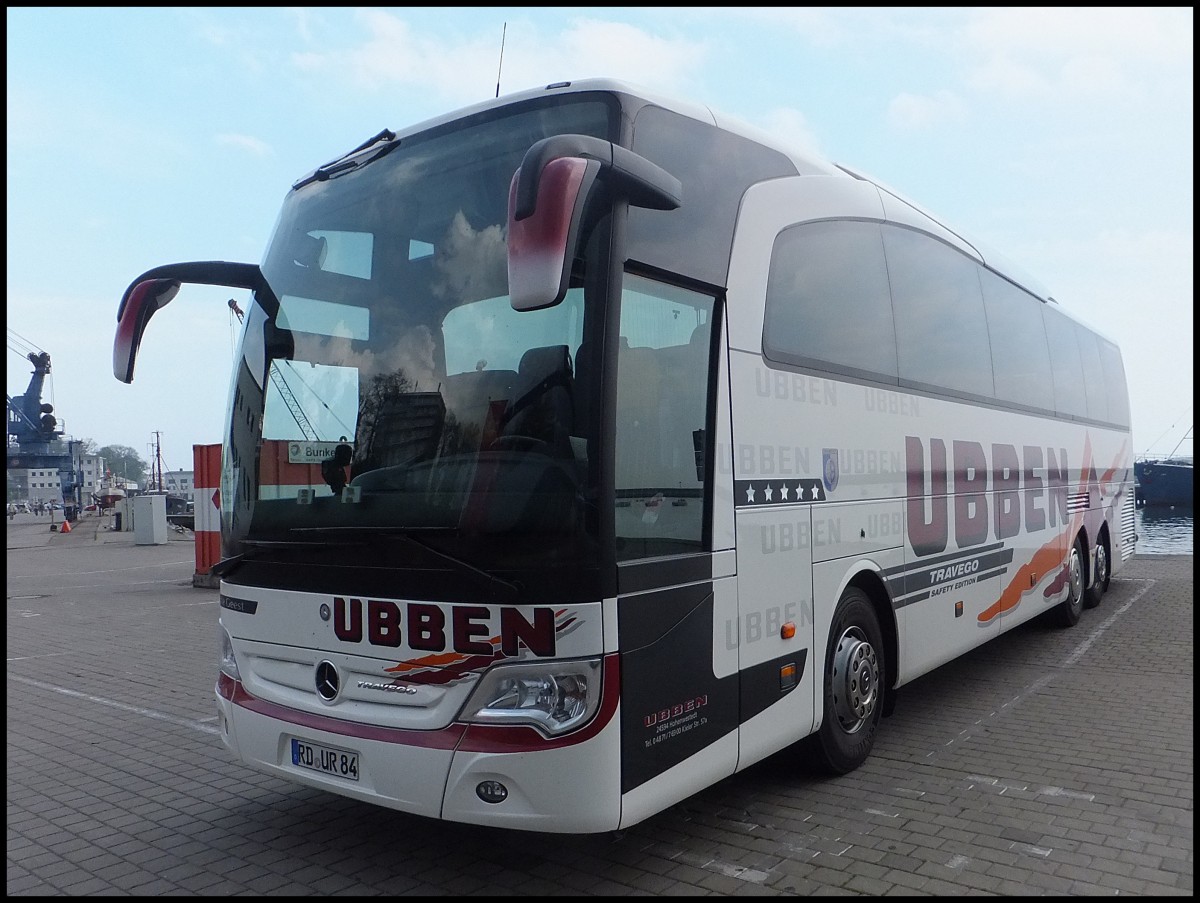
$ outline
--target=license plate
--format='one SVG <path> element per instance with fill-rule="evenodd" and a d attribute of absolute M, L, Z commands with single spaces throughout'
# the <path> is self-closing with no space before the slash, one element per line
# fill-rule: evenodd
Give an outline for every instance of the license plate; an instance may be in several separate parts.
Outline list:
<path fill-rule="evenodd" d="M 326 774 L 355 781 L 359 780 L 359 757 L 357 752 L 327 747 L 296 738 L 291 738 L 291 757 L 293 765 Z"/>

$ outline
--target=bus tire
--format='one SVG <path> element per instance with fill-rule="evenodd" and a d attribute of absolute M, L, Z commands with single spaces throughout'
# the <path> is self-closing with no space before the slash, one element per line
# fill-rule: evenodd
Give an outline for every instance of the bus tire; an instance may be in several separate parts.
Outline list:
<path fill-rule="evenodd" d="M 1095 558 L 1093 578 L 1084 593 L 1084 607 L 1089 609 L 1097 607 L 1100 603 L 1104 594 L 1108 587 L 1111 567 L 1107 533 L 1102 531 L 1095 549 Z"/>
<path fill-rule="evenodd" d="M 1086 571 L 1087 554 L 1082 536 L 1077 536 L 1068 558 L 1068 597 L 1052 610 L 1054 623 L 1065 628 L 1076 626 L 1082 613 L 1087 582 Z"/>
<path fill-rule="evenodd" d="M 866 594 L 856 587 L 849 587 L 840 599 L 831 624 L 824 664 L 823 717 L 820 729 L 808 739 L 809 758 L 819 770 L 835 775 L 846 774 L 863 764 L 871 752 L 880 722 L 883 706 L 885 665 L 883 637 L 874 608 Z"/>

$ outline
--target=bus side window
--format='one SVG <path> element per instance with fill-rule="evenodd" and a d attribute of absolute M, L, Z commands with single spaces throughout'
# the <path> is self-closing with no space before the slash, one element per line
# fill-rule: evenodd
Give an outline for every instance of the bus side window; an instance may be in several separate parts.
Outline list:
<path fill-rule="evenodd" d="M 617 490 L 647 490 L 650 494 L 661 488 L 659 475 L 660 415 L 663 409 L 662 390 L 663 379 L 652 348 L 630 348 L 627 338 L 622 336 L 618 362 L 617 455 Z"/>
<path fill-rule="evenodd" d="M 666 387 L 663 394 L 663 456 L 686 487 L 693 478 L 689 469 L 694 463 L 696 488 L 703 479 L 703 432 L 705 425 L 709 346 L 711 324 L 707 322 L 696 326 L 687 344 L 660 350 L 667 362 L 664 372 Z"/>
<path fill-rule="evenodd" d="M 617 355 L 615 453 L 616 522 L 618 557 L 627 558 L 694 552 L 702 547 L 704 534 L 703 433 L 708 407 L 708 360 L 714 299 L 710 296 L 628 274 L 621 300 L 621 337 Z"/>

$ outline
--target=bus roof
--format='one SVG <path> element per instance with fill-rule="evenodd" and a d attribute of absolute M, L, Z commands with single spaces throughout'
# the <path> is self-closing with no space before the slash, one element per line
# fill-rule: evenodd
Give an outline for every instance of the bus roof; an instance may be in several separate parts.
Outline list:
<path fill-rule="evenodd" d="M 459 119 L 555 93 L 603 92 L 657 106 L 675 113 L 695 119 L 757 142 L 780 153 L 793 163 L 799 175 L 817 175 L 866 181 L 952 235 L 974 252 L 983 263 L 1046 302 L 1058 304 L 1042 283 L 1006 256 L 947 224 L 939 217 L 879 180 L 854 168 L 836 163 L 813 152 L 799 149 L 782 141 L 772 134 L 733 116 L 713 110 L 709 106 L 658 93 L 622 80 L 607 78 L 590 78 L 553 83 L 492 98 L 428 119 L 397 131 L 396 137 L 401 138 L 444 125 Z"/>

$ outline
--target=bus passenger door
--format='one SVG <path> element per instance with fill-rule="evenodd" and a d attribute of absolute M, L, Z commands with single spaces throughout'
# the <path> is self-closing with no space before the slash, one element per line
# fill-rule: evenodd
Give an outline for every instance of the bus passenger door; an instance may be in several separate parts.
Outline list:
<path fill-rule="evenodd" d="M 770 375 L 760 356 L 730 350 L 730 393 L 734 402 L 732 424 L 734 518 L 736 533 L 738 659 L 739 681 L 739 771 L 810 733 L 814 723 L 814 657 L 814 632 L 812 578 L 812 505 L 807 499 L 815 480 L 803 470 L 803 462 L 778 450 L 802 448 L 804 423 L 783 414 L 780 401 L 756 391 Z"/>
<path fill-rule="evenodd" d="M 621 662 L 622 822 L 632 823 L 733 773 L 737 762 L 739 717 L 736 592 L 728 469 L 712 463 L 721 446 L 728 453 L 728 406 L 722 380 L 712 370 L 716 300 L 713 296 L 628 272 L 623 281 L 617 363 L 614 437 L 614 525 L 618 568 L 617 631 Z M 710 488 L 708 478 L 717 470 L 719 486 Z"/>
<path fill-rule="evenodd" d="M 828 625 L 831 615 L 828 603 L 820 611 L 814 606 L 813 547 L 825 523 L 823 459 L 828 449 L 838 445 L 839 410 L 830 380 L 816 380 L 795 369 L 769 365 L 763 354 L 765 308 L 773 251 L 777 236 L 800 220 L 837 216 L 881 218 L 879 194 L 870 184 L 853 180 L 797 177 L 774 179 L 751 186 L 743 196 L 732 245 L 727 286 L 727 327 L 731 439 L 726 465 L 731 473 L 736 536 L 739 644 L 739 771 L 809 734 L 816 723 L 819 669 L 823 666 L 825 630 L 817 631 L 817 623 Z"/>

